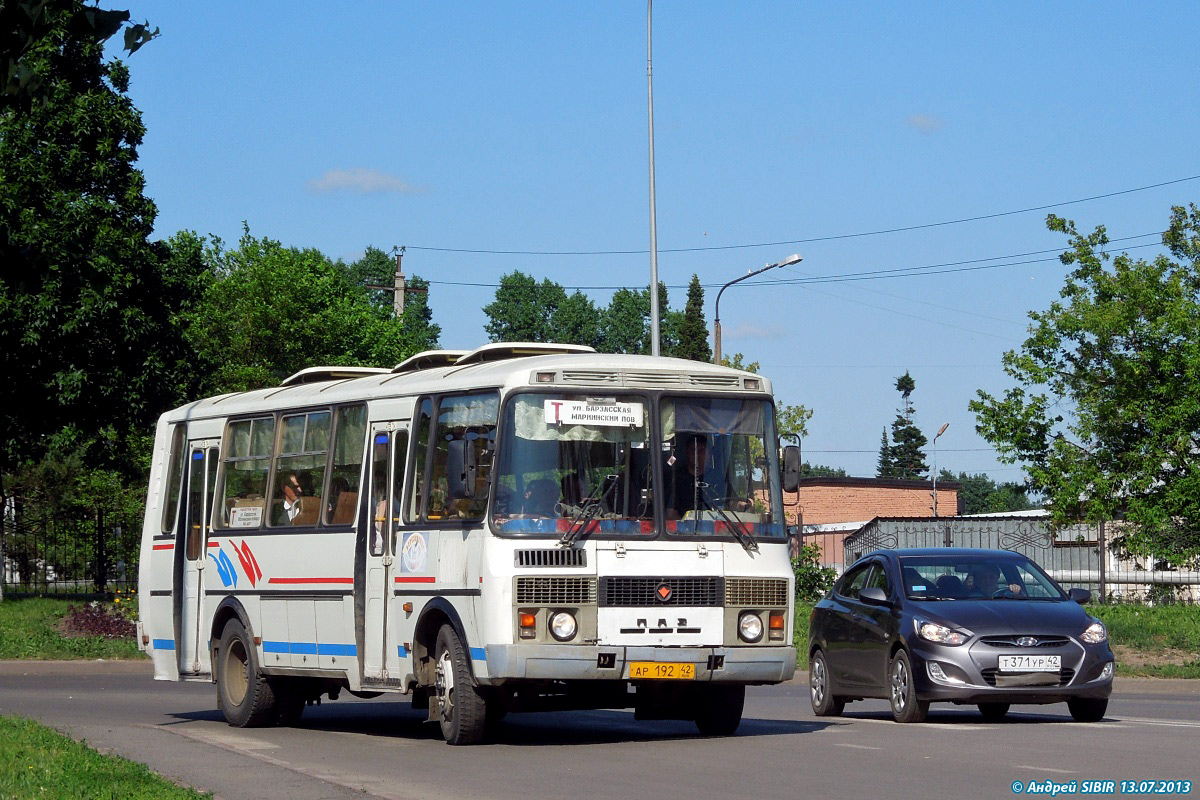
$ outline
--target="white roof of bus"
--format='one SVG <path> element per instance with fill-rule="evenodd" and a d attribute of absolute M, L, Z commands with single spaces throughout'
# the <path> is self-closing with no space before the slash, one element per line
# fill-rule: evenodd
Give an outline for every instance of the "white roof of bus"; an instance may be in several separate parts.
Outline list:
<path fill-rule="evenodd" d="M 469 363 L 398 372 L 387 371 L 363 376 L 278 386 L 203 399 L 166 413 L 167 420 L 212 418 L 274 410 L 449 391 L 506 387 L 536 386 L 564 390 L 619 392 L 643 389 L 661 389 L 722 391 L 743 390 L 745 379 L 759 379 L 761 392 L 771 393 L 771 385 L 768 379 L 745 371 L 683 359 L 634 355 L 599 354 L 592 352 L 561 352 L 549 355 L 533 355 L 471 363 L 470 354 L 459 359 Z M 556 372 L 553 382 L 535 383 L 536 372 Z"/>

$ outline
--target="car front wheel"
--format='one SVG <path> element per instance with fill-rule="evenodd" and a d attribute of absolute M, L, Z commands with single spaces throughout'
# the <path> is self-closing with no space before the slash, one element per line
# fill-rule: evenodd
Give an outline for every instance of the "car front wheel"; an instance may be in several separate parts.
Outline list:
<path fill-rule="evenodd" d="M 889 699 L 893 716 L 896 722 L 905 723 L 913 723 L 922 722 L 927 716 L 929 702 L 920 700 L 917 696 L 910 659 L 904 650 L 899 650 L 892 659 L 889 670 Z"/>
<path fill-rule="evenodd" d="M 817 650 L 813 654 L 810 664 L 809 674 L 810 700 L 814 713 L 818 716 L 838 716 L 842 714 L 845 704 L 844 699 L 834 696 L 831 692 L 831 685 L 827 663 L 823 651 Z"/>
<path fill-rule="evenodd" d="M 1096 722 L 1102 720 L 1106 712 L 1108 703 L 1108 698 L 1072 698 L 1067 701 L 1069 711 L 1075 720 L 1081 722 Z"/>

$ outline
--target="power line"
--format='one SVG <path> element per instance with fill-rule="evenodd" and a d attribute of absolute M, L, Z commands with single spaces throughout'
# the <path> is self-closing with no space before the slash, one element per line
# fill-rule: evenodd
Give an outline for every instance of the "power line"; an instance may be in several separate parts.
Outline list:
<path fill-rule="evenodd" d="M 1196 175 L 1133 188 L 1104 193 L 1071 200 L 994 213 L 921 224 L 843 234 L 827 235 L 798 239 L 726 245 L 660 249 L 659 253 L 682 253 L 731 250 L 824 242 L 867 237 L 934 228 L 1011 216 L 1140 192 L 1200 179 L 1200 175 Z M 483 255 L 573 256 L 626 255 L 643 255 L 649 253 L 648 249 L 624 250 L 575 250 L 559 251 L 537 250 L 509 250 L 408 245 L 409 249 L 416 250 Z"/>

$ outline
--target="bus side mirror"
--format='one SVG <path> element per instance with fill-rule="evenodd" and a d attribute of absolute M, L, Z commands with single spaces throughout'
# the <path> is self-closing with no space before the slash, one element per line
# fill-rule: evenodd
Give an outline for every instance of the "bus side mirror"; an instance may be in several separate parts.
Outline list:
<path fill-rule="evenodd" d="M 472 442 L 462 439 L 449 441 L 447 457 L 448 484 L 447 489 L 449 499 L 473 499 L 475 495 L 476 479 L 478 467 L 475 447 Z"/>
<path fill-rule="evenodd" d="M 783 448 L 782 470 L 783 474 L 783 491 L 794 492 L 798 490 L 801 473 L 801 455 L 800 448 L 795 445 L 790 445 Z"/>

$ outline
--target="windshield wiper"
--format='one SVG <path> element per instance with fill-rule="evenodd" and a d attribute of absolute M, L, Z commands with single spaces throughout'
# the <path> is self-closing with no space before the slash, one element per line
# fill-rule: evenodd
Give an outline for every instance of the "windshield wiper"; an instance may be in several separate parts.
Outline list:
<path fill-rule="evenodd" d="M 720 515 L 722 520 L 726 523 L 735 539 L 740 543 L 747 552 L 759 552 L 758 544 L 751 534 L 743 531 L 740 522 L 730 517 L 723 505 L 716 501 L 715 494 L 710 492 L 711 487 L 708 483 L 696 480 L 696 487 L 700 489 L 703 502 L 707 509 Z"/>
<path fill-rule="evenodd" d="M 571 519 L 567 530 L 558 542 L 561 547 L 570 547 L 587 526 L 603 509 L 603 505 L 618 484 L 618 477 L 615 473 L 604 476 L 588 493 L 588 497 L 584 498 Z M 589 501 L 601 488 L 607 482 L 608 486 L 598 499 Z"/>

